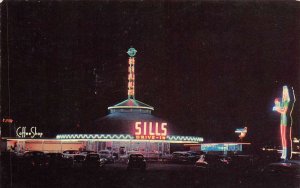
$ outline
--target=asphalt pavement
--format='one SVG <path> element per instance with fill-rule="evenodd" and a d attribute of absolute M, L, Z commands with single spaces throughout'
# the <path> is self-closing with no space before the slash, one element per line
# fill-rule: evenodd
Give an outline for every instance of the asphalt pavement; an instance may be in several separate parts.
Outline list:
<path fill-rule="evenodd" d="M 125 163 L 117 163 L 113 164 L 108 164 L 101 168 L 85 169 L 87 168 L 71 168 L 34 170 L 23 173 L 13 173 L 13 187 L 52 187 L 73 187 L 113 187 L 120 188 L 124 187 L 137 188 L 153 188 L 168 187 L 172 188 L 183 187 L 231 187 L 270 187 L 269 185 L 273 187 L 296 187 L 300 186 L 297 182 L 290 182 L 271 180 L 272 184 L 266 184 L 270 183 L 261 178 L 259 172 L 254 172 L 250 173 L 245 171 L 238 171 L 235 169 L 207 170 L 198 168 L 191 164 L 175 164 L 153 163 L 148 163 L 146 171 L 136 169 L 128 171 Z M 10 185 L 2 181 L 2 187 L 10 187 Z"/>

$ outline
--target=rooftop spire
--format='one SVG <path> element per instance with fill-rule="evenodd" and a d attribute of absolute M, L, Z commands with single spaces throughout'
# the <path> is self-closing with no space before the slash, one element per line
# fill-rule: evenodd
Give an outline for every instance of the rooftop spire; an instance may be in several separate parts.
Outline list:
<path fill-rule="evenodd" d="M 137 50 L 133 48 L 129 48 L 127 52 L 128 56 L 129 54 L 128 64 L 129 62 L 128 75 L 128 99 L 135 99 L 135 75 L 134 71 L 135 57 L 134 57 L 136 54 Z"/>
<path fill-rule="evenodd" d="M 135 61 L 135 57 L 137 50 L 133 48 L 129 48 L 127 52 L 129 56 L 128 63 L 129 64 L 128 71 L 128 99 L 124 100 L 124 101 L 113 106 L 108 107 L 108 110 L 110 110 L 110 113 L 121 112 L 133 112 L 146 113 L 151 114 L 151 113 L 154 109 L 153 107 L 135 99 L 135 76 L 134 69 Z"/>

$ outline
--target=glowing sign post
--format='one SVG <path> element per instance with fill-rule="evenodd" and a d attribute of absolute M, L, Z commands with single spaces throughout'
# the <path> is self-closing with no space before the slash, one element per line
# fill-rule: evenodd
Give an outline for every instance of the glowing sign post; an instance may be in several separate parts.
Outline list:
<path fill-rule="evenodd" d="M 294 91 L 292 87 L 290 91 L 293 96 L 292 101 L 291 101 L 289 89 L 287 86 L 283 86 L 282 95 L 282 99 L 278 98 L 274 99 L 275 106 L 273 107 L 273 111 L 277 111 L 281 115 L 280 122 L 281 144 L 282 142 L 282 154 L 281 158 L 285 160 L 290 159 L 292 155 L 292 151 L 291 130 L 293 121 L 292 118 L 292 113 L 295 101 L 296 101 Z"/>
<path fill-rule="evenodd" d="M 133 48 L 129 48 L 131 49 L 128 49 L 127 54 L 130 56 L 128 61 L 129 65 L 128 70 L 128 98 L 134 99 L 135 97 L 135 88 L 134 90 L 135 84 L 135 76 L 134 69 L 135 59 L 134 55 L 135 56 L 137 51 Z"/>
<path fill-rule="evenodd" d="M 147 140 L 165 140 L 167 136 L 167 123 L 162 123 L 154 122 L 156 123 L 150 122 L 135 122 L 135 128 L 134 126 L 135 131 L 134 134 L 136 139 Z"/>
<path fill-rule="evenodd" d="M 235 133 L 239 134 L 239 138 L 242 142 L 242 139 L 246 136 L 247 132 L 247 127 L 243 127 L 245 128 L 237 128 L 235 131 Z"/>

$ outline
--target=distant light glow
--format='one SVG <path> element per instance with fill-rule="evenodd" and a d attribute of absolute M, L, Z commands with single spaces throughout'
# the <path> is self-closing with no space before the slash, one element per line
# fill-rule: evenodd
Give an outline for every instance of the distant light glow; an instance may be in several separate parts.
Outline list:
<path fill-rule="evenodd" d="M 14 120 L 10 118 L 5 118 L 7 119 L 3 118 L 2 121 L 4 123 L 11 123 L 9 124 L 13 123 Z"/>
<path fill-rule="evenodd" d="M 300 143 L 300 139 L 294 138 L 293 137 L 293 142 L 296 143 Z"/>

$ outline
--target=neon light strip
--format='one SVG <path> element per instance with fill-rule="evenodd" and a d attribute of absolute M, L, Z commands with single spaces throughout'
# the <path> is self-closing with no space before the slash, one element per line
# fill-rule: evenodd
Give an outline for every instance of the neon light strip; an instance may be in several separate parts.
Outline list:
<path fill-rule="evenodd" d="M 105 141 L 104 140 L 110 141 L 113 140 L 117 140 L 126 141 L 124 140 L 141 142 L 143 141 L 160 142 L 170 142 L 179 143 L 198 142 L 203 142 L 203 138 L 202 137 L 184 136 L 167 136 L 167 139 L 165 140 L 136 140 L 133 136 L 129 135 L 125 135 L 121 134 L 120 135 L 114 134 L 113 135 L 107 134 L 66 134 L 62 135 L 57 135 L 56 138 L 59 139 L 63 140 L 72 139 L 84 139 L 91 140 L 89 139 Z"/>
<path fill-rule="evenodd" d="M 185 136 L 167 136 L 167 140 L 176 141 L 190 141 L 199 142 L 203 142 L 203 138 L 201 137 Z"/>
<path fill-rule="evenodd" d="M 59 139 L 133 139 L 135 138 L 130 135 L 122 135 L 113 134 L 115 135 L 105 134 L 68 134 L 64 135 L 57 135 L 56 138 Z"/>
<path fill-rule="evenodd" d="M 223 142 L 225 143 L 204 143 L 200 145 L 206 146 L 219 145 L 221 144 L 226 145 L 251 145 L 251 143 L 242 143 L 238 142 L 234 143 L 236 142 L 229 143 Z"/>
<path fill-rule="evenodd" d="M 132 108 L 137 109 L 145 109 L 154 110 L 154 108 L 153 107 L 149 107 L 137 106 L 111 106 L 113 107 L 108 107 L 109 111 L 111 109 L 125 109 L 123 108 L 134 109 Z"/>
<path fill-rule="evenodd" d="M 135 101 L 136 101 L 148 107 L 153 109 L 154 111 L 154 108 L 140 101 L 135 99 Z"/>
<path fill-rule="evenodd" d="M 93 140 L 89 139 L 67 139 L 65 140 L 60 140 L 63 142 L 74 142 L 87 141 L 91 141 L 108 142 L 113 142 L 111 141 L 118 142 L 139 142 L 137 143 L 145 142 L 150 143 L 148 142 L 153 143 L 180 143 L 184 144 L 191 143 L 196 143 L 198 142 L 188 141 L 178 141 L 162 140 L 136 140 L 120 139 L 91 139 Z"/>

